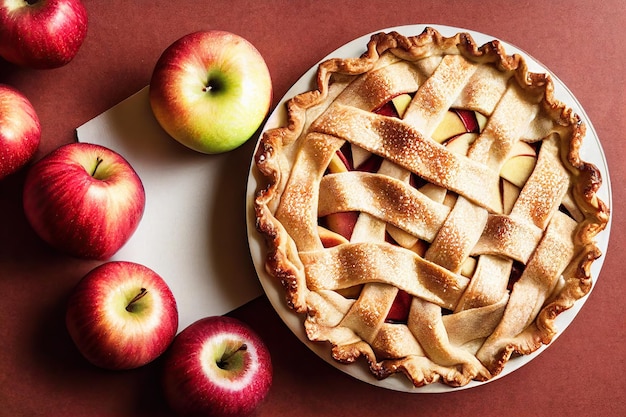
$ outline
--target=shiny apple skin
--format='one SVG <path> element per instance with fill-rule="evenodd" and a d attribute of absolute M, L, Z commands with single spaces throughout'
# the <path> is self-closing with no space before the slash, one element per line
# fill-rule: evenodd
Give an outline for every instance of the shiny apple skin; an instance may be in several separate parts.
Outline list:
<path fill-rule="evenodd" d="M 0 55 L 6 60 L 20 66 L 38 69 L 49 69 L 61 67 L 70 62 L 77 54 L 87 34 L 88 22 L 87 10 L 80 0 L 40 0 L 28 2 L 24 0 L 0 0 Z"/>
<path fill-rule="evenodd" d="M 178 312 L 175 298 L 165 280 L 150 268 L 137 263 L 122 261 L 109 261 L 95 268 L 85 275 L 73 290 L 68 300 L 66 315 L 66 327 L 79 352 L 90 362 L 99 367 L 112 370 L 133 369 L 148 364 L 164 353 L 174 338 L 178 329 Z"/>
<path fill-rule="evenodd" d="M 150 82 L 149 93 L 151 108 L 158 122 L 169 135 L 187 147 L 202 153 L 212 154 L 226 152 L 241 146 L 257 131 L 267 114 L 272 103 L 272 83 L 269 70 L 261 54 L 250 42 L 240 36 L 224 31 L 201 31 L 185 35 L 166 48 L 156 63 Z"/>
<path fill-rule="evenodd" d="M 196 321 L 183 330 L 175 339 L 164 358 L 164 371 L 162 379 L 165 397 L 171 408 L 182 415 L 208 415 L 216 417 L 229 417 L 249 415 L 260 406 L 271 388 L 273 375 L 271 357 L 268 349 L 258 334 L 246 324 L 239 320 L 228 316 L 211 316 Z M 220 369 L 217 363 L 224 351 L 244 344 L 247 348 L 240 352 L 239 365 L 229 370 Z"/>
<path fill-rule="evenodd" d="M 41 127 L 39 118 L 32 104 L 24 94 L 14 88 L 7 85 L 0 84 L 0 180 L 17 171 L 27 164 L 34 156 L 40 145 L 41 133 Z"/>
<path fill-rule="evenodd" d="M 25 179 L 23 195 L 23 206 L 27 220 L 38 235 L 47 243 L 61 251 L 79 258 L 106 260 L 116 253 L 130 238 L 140 223 L 145 207 L 145 192 L 141 179 L 129 163 L 115 151 L 100 145 L 78 142 L 60 146 L 31 166 Z M 102 160 L 98 165 L 98 157 Z"/>

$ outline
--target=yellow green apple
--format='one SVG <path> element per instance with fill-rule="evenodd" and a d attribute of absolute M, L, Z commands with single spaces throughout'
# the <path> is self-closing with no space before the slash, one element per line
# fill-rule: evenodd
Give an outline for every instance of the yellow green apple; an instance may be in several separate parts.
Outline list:
<path fill-rule="evenodd" d="M 169 135 L 184 145 L 196 151 L 209 154 L 222 153 L 235 149 L 250 139 L 260 126 L 268 112 L 272 101 L 272 84 L 269 70 L 261 54 L 250 42 L 238 35 L 226 31 L 210 30 L 187 34 L 166 48 L 158 60 L 153 71 L 149 88 L 149 99 L 155 118 Z"/>

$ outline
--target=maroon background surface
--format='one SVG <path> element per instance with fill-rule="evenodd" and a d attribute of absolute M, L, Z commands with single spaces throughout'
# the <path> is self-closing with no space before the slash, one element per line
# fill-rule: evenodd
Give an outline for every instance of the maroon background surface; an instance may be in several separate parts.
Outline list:
<path fill-rule="evenodd" d="M 623 142 L 626 130 L 624 70 L 626 14 L 622 0 L 552 2 L 530 0 L 517 2 L 459 2 L 436 0 L 379 2 L 365 1 L 169 1 L 85 0 L 90 20 L 87 38 L 76 59 L 63 68 L 45 71 L 25 70 L 0 61 L 0 82 L 16 86 L 31 99 L 42 121 L 43 136 L 36 160 L 60 145 L 76 140 L 74 129 L 147 85 L 156 59 L 169 44 L 188 32 L 204 29 L 224 29 L 248 38 L 264 55 L 274 80 L 275 103 L 309 67 L 339 46 L 366 33 L 398 25 L 426 23 L 456 26 L 487 33 L 521 47 L 553 71 L 574 93 L 591 119 L 607 156 L 613 188 L 613 221 L 610 245 L 598 283 L 576 320 L 543 354 L 519 371 L 482 387 L 445 394 L 406 394 L 373 387 L 339 372 L 304 347 L 278 317 L 264 296 L 230 313 L 246 321 L 259 332 L 271 349 L 275 370 L 272 390 L 256 416 L 295 415 L 372 416 L 376 415 L 533 416 L 555 415 L 599 416 L 626 415 L 623 380 L 626 369 L 624 344 L 626 282 L 623 278 L 625 174 L 626 147 Z M 64 304 L 71 289 L 97 262 L 69 258 L 47 247 L 29 227 L 21 209 L 22 171 L 0 182 L 0 416 L 170 416 L 159 389 L 160 360 L 134 371 L 114 372 L 100 370 L 87 363 L 74 348 L 63 325 Z M 233 193 L 223 198 L 239 198 L 243 220 L 245 180 L 254 141 L 235 151 L 232 182 Z M 250 264 L 250 279 L 256 279 L 248 253 L 231 254 Z M 244 226 L 223 239 L 246 239 Z"/>

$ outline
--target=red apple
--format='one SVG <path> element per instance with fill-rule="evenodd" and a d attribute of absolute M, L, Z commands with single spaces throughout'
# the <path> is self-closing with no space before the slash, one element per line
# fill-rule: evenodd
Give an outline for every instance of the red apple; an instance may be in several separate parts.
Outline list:
<path fill-rule="evenodd" d="M 222 31 L 203 31 L 189 34 L 176 41 L 164 51 L 154 68 L 149 88 L 150 104 L 156 119 L 168 134 L 184 145 L 197 151 L 211 154 L 229 151 L 243 144 L 256 132 L 269 110 L 272 99 L 272 84 L 269 71 L 263 57 L 251 43 L 237 35 Z"/>
<path fill-rule="evenodd" d="M 345 237 L 340 234 L 330 230 L 325 227 L 318 225 L 317 229 L 322 245 L 326 248 L 337 246 L 341 244 L 347 243 L 349 242 Z"/>
<path fill-rule="evenodd" d="M 397 96 L 392 99 L 392 102 L 396 110 L 399 118 L 403 117 L 413 98 L 410 94 L 406 93 Z"/>
<path fill-rule="evenodd" d="M 88 24 L 86 9 L 80 0 L 0 0 L 0 54 L 5 60 L 21 66 L 40 69 L 55 68 L 65 65 L 72 60 L 77 53 L 85 38 Z"/>
<path fill-rule="evenodd" d="M 473 143 L 478 137 L 478 133 L 467 132 L 469 133 L 463 133 L 452 137 L 448 140 L 443 143 L 450 151 L 466 156 L 470 148 Z"/>
<path fill-rule="evenodd" d="M 390 101 L 383 104 L 383 105 L 378 108 L 372 111 L 380 115 L 390 117 L 394 117 L 398 118 L 399 116 L 398 112 L 392 101 Z"/>
<path fill-rule="evenodd" d="M 453 110 L 448 110 L 444 115 L 441 121 L 431 136 L 433 140 L 439 143 L 443 143 L 452 137 L 468 132 L 466 126 L 459 113 Z"/>
<path fill-rule="evenodd" d="M 41 130 L 40 122 L 37 114 L 30 101 L 19 91 L 9 86 L 0 84 L 0 179 L 5 177 L 15 172 L 25 165 L 34 155 L 40 144 Z"/>
<path fill-rule="evenodd" d="M 399 323 L 401 322 L 406 323 L 408 318 L 409 313 L 412 299 L 412 296 L 403 290 L 399 290 L 389 311 L 386 318 L 386 321 L 391 322 L 395 322 Z"/>
<path fill-rule="evenodd" d="M 328 215 L 324 217 L 325 223 L 328 229 L 335 233 L 339 234 L 348 240 L 351 238 L 353 232 L 360 213 L 358 212 L 335 212 Z"/>
<path fill-rule="evenodd" d="M 269 351 L 259 336 L 249 326 L 237 319 L 226 316 L 213 316 L 198 320 L 183 330 L 175 339 L 165 356 L 164 363 L 163 385 L 165 397 L 172 409 L 180 414 L 207 415 L 216 417 L 245 416 L 254 411 L 266 396 L 272 384 L 272 366 Z"/>
<path fill-rule="evenodd" d="M 66 326 L 71 337 L 81 354 L 94 365 L 110 370 L 132 369 L 145 365 L 160 356 L 172 342 L 178 329 L 178 313 L 175 299 L 166 282 L 157 273 L 145 266 L 131 262 L 113 261 L 98 266 L 85 275 L 73 290 L 68 301 L 66 313 Z"/>
<path fill-rule="evenodd" d="M 31 166 L 26 177 L 23 196 L 24 211 L 30 224 L 41 238 L 55 248 L 74 256 L 93 259 L 108 259 L 122 247 L 135 231 L 142 217 L 145 205 L 145 192 L 140 178 L 128 162 L 116 152 L 100 145 L 78 142 L 61 146 Z"/>
<path fill-rule="evenodd" d="M 327 168 L 330 173 L 337 173 L 348 172 L 350 169 L 350 164 L 345 155 L 340 151 L 336 151 L 331 158 L 331 159 Z"/>
<path fill-rule="evenodd" d="M 476 133 L 480 132 L 480 125 L 475 112 L 470 110 L 460 109 L 454 109 L 455 112 L 462 121 L 465 127 L 467 132 L 471 132 Z"/>
<path fill-rule="evenodd" d="M 500 172 L 500 176 L 511 183 L 520 188 L 522 188 L 532 173 L 535 167 L 537 159 L 537 155 L 534 147 L 523 141 L 517 141 L 510 151 L 506 161 L 502 166 Z"/>

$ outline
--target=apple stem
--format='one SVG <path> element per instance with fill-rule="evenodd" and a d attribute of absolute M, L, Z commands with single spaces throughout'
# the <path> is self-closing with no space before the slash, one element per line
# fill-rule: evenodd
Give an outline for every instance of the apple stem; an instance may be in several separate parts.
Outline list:
<path fill-rule="evenodd" d="M 243 342 L 237 349 L 232 351 L 227 355 L 222 357 L 218 363 L 217 364 L 221 369 L 225 369 L 227 364 L 228 360 L 236 354 L 241 351 L 246 351 L 247 349 L 247 345 Z"/>
<path fill-rule="evenodd" d="M 129 302 L 125 309 L 127 310 L 125 311 L 131 312 L 132 310 L 132 305 L 137 301 L 142 298 L 147 294 L 147 290 L 145 288 L 141 288 L 139 293 Z"/>
<path fill-rule="evenodd" d="M 94 177 L 99 166 L 103 161 L 103 159 L 102 158 L 98 156 L 96 160 L 96 164 L 92 172 L 91 176 Z"/>
<path fill-rule="evenodd" d="M 206 93 L 218 93 L 223 90 L 222 89 L 223 85 L 222 82 L 218 79 L 212 78 L 208 80 L 206 84 L 203 88 L 203 92 Z"/>

